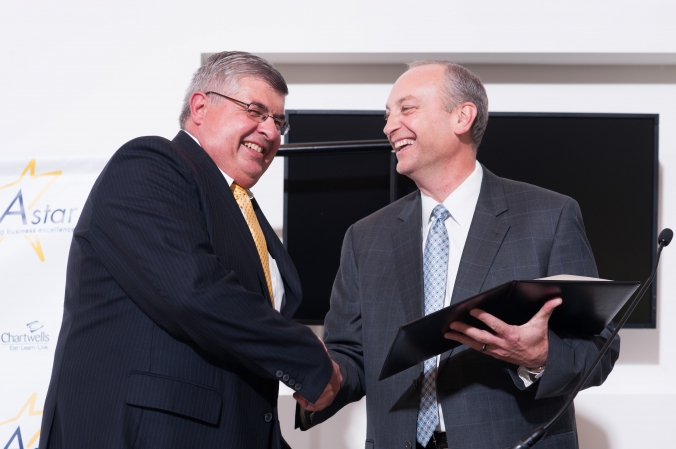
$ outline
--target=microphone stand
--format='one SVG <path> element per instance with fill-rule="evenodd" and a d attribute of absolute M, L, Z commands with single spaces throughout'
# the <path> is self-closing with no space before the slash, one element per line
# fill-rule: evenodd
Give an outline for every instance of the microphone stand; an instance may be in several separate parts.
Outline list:
<path fill-rule="evenodd" d="M 543 426 L 537 428 L 514 446 L 512 446 L 508 449 L 521 449 L 530 448 L 545 436 L 548 430 L 565 412 L 572 403 L 574 399 L 582 388 L 603 356 L 607 351 L 616 335 L 626 322 L 647 289 L 652 283 L 654 279 L 659 261 L 661 252 L 664 247 L 668 246 L 673 237 L 673 230 L 666 228 L 659 234 L 658 241 L 658 249 L 654 267 L 650 276 L 642 286 L 610 336 L 602 347 L 590 366 L 584 374 L 565 403 L 553 418 Z"/>

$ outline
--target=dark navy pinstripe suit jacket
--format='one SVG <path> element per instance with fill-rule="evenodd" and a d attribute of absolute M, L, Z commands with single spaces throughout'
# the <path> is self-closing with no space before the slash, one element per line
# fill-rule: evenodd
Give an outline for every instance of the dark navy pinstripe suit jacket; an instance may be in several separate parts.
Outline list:
<path fill-rule="evenodd" d="M 207 154 L 187 134 L 180 132 L 172 142 L 158 137 L 137 138 L 124 146 L 113 156 L 92 189 L 74 233 L 69 257 L 63 322 L 57 346 L 52 377 L 44 409 L 40 448 L 283 448 L 277 415 L 277 398 L 280 379 L 312 401 L 317 400 L 331 376 L 331 362 L 315 336 L 307 327 L 288 321 L 301 300 L 301 285 L 291 260 L 260 210 L 256 211 L 271 254 L 276 260 L 286 288 L 286 304 L 282 314 L 272 310 L 262 269 L 251 234 L 222 174 Z"/>
<path fill-rule="evenodd" d="M 419 393 L 417 380 L 422 372 L 422 364 L 382 381 L 376 380 L 399 326 L 424 315 L 424 300 L 422 264 L 421 201 L 418 191 L 355 223 L 347 232 L 343 246 L 340 269 L 333 288 L 330 311 L 325 320 L 325 341 L 331 355 L 341 367 L 344 381 L 337 397 L 329 408 L 312 416 L 312 425 L 325 421 L 341 407 L 366 395 L 368 419 L 366 449 L 390 449 L 415 447 Z M 485 169 L 479 198 L 462 256 L 452 297 L 455 302 L 514 279 L 531 279 L 560 274 L 598 276 L 593 255 L 586 237 L 579 207 L 575 201 L 562 195 L 530 185 L 499 178 Z M 462 346 L 442 356 L 438 374 L 438 393 L 442 406 L 449 448 L 476 449 L 503 449 L 514 444 L 536 427 L 548 421 L 577 382 L 610 332 L 607 328 L 602 335 L 587 340 L 550 332 L 547 368 L 542 378 L 526 389 L 516 372 L 516 367 Z M 539 449 L 570 449 L 578 447 L 573 409 L 535 446 Z M 588 386 L 601 384 L 610 371 L 619 353 L 618 340 L 592 376 Z"/>

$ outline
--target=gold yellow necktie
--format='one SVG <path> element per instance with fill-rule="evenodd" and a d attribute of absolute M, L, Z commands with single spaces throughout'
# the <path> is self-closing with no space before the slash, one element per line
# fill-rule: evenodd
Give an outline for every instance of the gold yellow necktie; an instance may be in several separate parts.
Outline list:
<path fill-rule="evenodd" d="M 263 268 L 272 304 L 274 308 L 274 299 L 272 291 L 271 280 L 269 265 L 268 252 L 265 238 L 255 213 L 250 199 L 245 189 L 233 182 L 231 188 L 236 201 L 243 212 L 258 252 Z"/>

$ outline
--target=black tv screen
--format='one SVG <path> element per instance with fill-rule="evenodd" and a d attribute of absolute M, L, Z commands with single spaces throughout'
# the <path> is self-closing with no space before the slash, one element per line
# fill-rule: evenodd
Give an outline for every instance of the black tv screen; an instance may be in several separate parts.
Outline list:
<path fill-rule="evenodd" d="M 602 278 L 618 280 L 643 281 L 649 276 L 655 253 L 657 233 L 657 148 L 658 116 L 646 114 L 491 113 L 486 132 L 477 155 L 479 161 L 498 176 L 530 183 L 576 198 L 581 207 L 588 237 Z M 293 319 L 309 324 L 321 324 L 328 309 L 331 289 L 338 267 L 343 236 L 351 224 L 415 189 L 415 185 L 407 178 L 396 173 L 396 158 L 388 147 L 335 152 L 319 150 L 302 154 L 281 150 L 278 155 L 285 156 L 285 186 L 284 243 L 299 272 L 303 288 L 303 302 Z M 286 143 L 330 142 L 383 139 L 384 111 L 287 111 L 291 128 Z M 631 315 L 626 327 L 655 327 L 656 287 L 652 287 Z"/>

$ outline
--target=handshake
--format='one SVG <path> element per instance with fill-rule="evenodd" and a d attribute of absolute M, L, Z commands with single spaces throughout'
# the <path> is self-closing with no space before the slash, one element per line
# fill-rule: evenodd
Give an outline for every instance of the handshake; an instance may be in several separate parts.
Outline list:
<path fill-rule="evenodd" d="M 294 399 L 296 400 L 301 408 L 309 412 L 321 411 L 330 405 L 339 391 L 342 380 L 342 375 L 339 367 L 333 360 L 332 363 L 333 369 L 331 378 L 319 398 L 313 403 L 309 401 L 297 392 L 293 394 Z M 320 339 L 318 340 L 324 345 L 323 341 Z M 327 348 L 324 346 L 325 352 Z"/>

